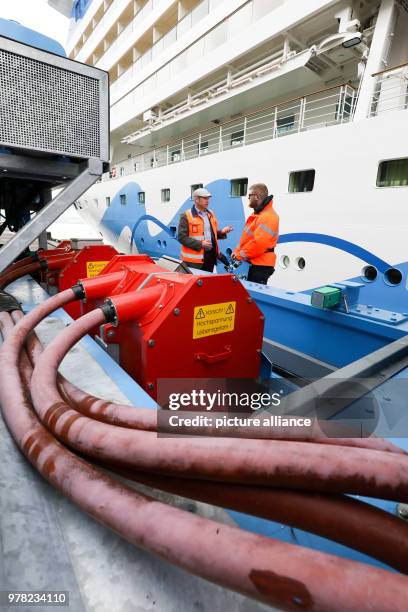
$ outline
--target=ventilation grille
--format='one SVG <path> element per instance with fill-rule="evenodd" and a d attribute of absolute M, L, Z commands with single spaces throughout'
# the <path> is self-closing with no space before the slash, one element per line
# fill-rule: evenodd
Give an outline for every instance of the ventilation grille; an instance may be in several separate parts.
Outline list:
<path fill-rule="evenodd" d="M 79 74 L 4 50 L 0 49 L 0 144 L 83 157 L 100 157 L 99 80 Z"/>

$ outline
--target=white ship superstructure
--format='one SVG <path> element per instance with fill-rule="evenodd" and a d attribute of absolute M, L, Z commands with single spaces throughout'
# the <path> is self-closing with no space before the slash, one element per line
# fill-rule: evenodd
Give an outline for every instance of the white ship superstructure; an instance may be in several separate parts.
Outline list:
<path fill-rule="evenodd" d="M 106 238 L 128 252 L 135 247 L 155 256 L 180 253 L 175 236 L 179 213 L 192 205 L 191 190 L 203 184 L 213 192 L 212 207 L 222 223 L 233 223 L 235 230 L 224 244 L 227 255 L 238 241 L 247 211 L 246 188 L 253 181 L 268 184 L 282 221 L 277 270 L 271 281 L 275 285 L 300 290 L 325 282 L 366 273 L 367 280 L 377 273 L 385 274 L 385 282 L 401 282 L 403 275 L 388 268 L 400 268 L 406 261 L 408 161 L 407 93 L 408 57 L 408 6 L 404 0 L 327 1 L 269 0 L 102 0 L 67 2 L 49 0 L 50 5 L 73 14 L 67 51 L 70 57 L 110 71 L 111 171 L 76 203 L 78 208 L 97 225 Z"/>

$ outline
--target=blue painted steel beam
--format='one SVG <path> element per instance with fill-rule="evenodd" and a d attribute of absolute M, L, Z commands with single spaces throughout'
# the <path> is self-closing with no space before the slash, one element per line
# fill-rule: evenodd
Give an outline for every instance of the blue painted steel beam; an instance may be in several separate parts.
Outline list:
<path fill-rule="evenodd" d="M 408 322 L 397 325 L 384 321 L 369 320 L 355 312 L 346 313 L 340 310 L 323 310 L 310 305 L 310 295 L 290 292 L 243 281 L 244 285 L 265 316 L 265 337 L 271 340 L 307 354 L 336 367 L 342 367 L 400 338 L 408 333 Z M 363 288 L 360 301 L 364 302 Z"/>

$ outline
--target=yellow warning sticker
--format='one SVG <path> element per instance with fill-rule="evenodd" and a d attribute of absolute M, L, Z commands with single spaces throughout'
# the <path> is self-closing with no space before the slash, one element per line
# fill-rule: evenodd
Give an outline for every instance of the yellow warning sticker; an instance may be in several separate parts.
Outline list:
<path fill-rule="evenodd" d="M 98 275 L 102 270 L 109 262 L 107 261 L 91 261 L 87 262 L 87 278 L 92 278 Z"/>
<path fill-rule="evenodd" d="M 193 339 L 196 339 L 212 335 L 233 331 L 235 323 L 236 301 L 199 306 L 194 308 L 193 329 Z"/>

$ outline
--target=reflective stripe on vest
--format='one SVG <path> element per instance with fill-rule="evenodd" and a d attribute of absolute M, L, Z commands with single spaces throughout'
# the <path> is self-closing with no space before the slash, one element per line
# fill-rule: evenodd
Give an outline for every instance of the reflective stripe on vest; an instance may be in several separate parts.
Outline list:
<path fill-rule="evenodd" d="M 273 230 L 266 225 L 262 223 L 260 225 L 259 223 L 259 228 L 260 228 L 274 237 L 277 235 Z"/>
<path fill-rule="evenodd" d="M 195 262 L 202 262 L 204 258 L 203 254 L 199 252 L 191 253 L 191 250 L 187 250 L 189 251 L 187 252 L 184 251 L 185 248 L 186 247 L 182 246 L 181 253 L 182 253 L 182 257 L 184 261 L 188 261 L 192 260 Z"/>

